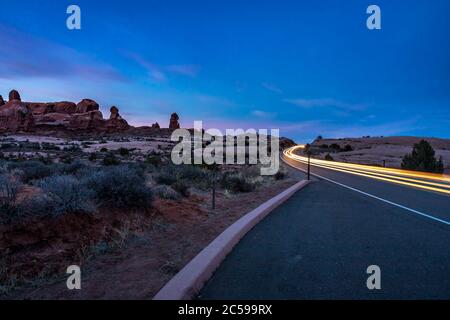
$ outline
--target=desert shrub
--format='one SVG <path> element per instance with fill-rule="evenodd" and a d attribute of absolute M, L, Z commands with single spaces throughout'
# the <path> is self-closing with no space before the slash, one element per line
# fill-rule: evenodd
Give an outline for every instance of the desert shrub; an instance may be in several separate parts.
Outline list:
<path fill-rule="evenodd" d="M 165 185 L 159 185 L 154 188 L 153 191 L 155 195 L 163 199 L 175 200 L 179 200 L 181 197 L 181 195 L 179 193 L 169 186 Z"/>
<path fill-rule="evenodd" d="M 242 192 L 250 192 L 254 190 L 255 190 L 256 186 L 255 184 L 251 182 L 249 178 L 245 177 L 243 174 L 239 173 L 227 173 L 223 175 L 221 183 L 222 187 L 225 189 L 235 193 Z"/>
<path fill-rule="evenodd" d="M 151 206 L 152 198 L 152 191 L 146 184 L 143 175 L 139 174 L 137 170 L 123 165 L 109 168 L 105 168 L 91 175 L 84 180 L 87 187 L 91 190 L 95 192 L 95 197 L 100 203 L 102 205 L 127 209 L 128 208 L 138 208 L 142 207 L 147 208 Z"/>
<path fill-rule="evenodd" d="M 347 146 L 346 144 L 343 151 L 348 152 L 349 152 L 353 151 L 353 147 L 351 145 L 347 144 Z"/>
<path fill-rule="evenodd" d="M 120 164 L 122 162 L 112 153 L 108 153 L 104 158 L 102 162 L 103 165 L 106 166 L 116 166 Z"/>
<path fill-rule="evenodd" d="M 94 153 L 90 153 L 88 160 L 92 162 L 96 161 L 97 159 L 97 155 L 94 151 Z"/>
<path fill-rule="evenodd" d="M 334 161 L 334 158 L 329 154 L 328 153 L 325 157 L 325 160 L 330 161 Z"/>
<path fill-rule="evenodd" d="M 16 162 L 10 163 L 9 168 L 21 171 L 21 178 L 24 183 L 27 183 L 33 180 L 37 180 L 45 178 L 51 176 L 54 172 L 54 168 L 39 161 L 23 161 L 21 162 Z"/>
<path fill-rule="evenodd" d="M 189 187 L 188 183 L 184 180 L 179 180 L 173 184 L 172 185 L 171 187 L 180 194 L 185 197 L 187 197 L 190 195 L 189 191 Z"/>
<path fill-rule="evenodd" d="M 341 148 L 338 144 L 334 143 L 329 146 L 332 150 L 333 149 L 337 151 L 340 151 Z"/>
<path fill-rule="evenodd" d="M 33 142 L 25 141 L 23 142 L 19 142 L 19 147 L 24 149 L 39 150 L 42 148 L 38 142 Z"/>
<path fill-rule="evenodd" d="M 90 214 L 95 212 L 95 207 L 92 202 L 93 194 L 86 186 L 73 176 L 61 175 L 62 176 L 56 175 L 36 182 L 35 185 L 39 187 L 44 191 L 43 202 L 47 206 L 51 208 L 52 214 L 56 216 L 69 213 L 86 213 Z"/>
<path fill-rule="evenodd" d="M 444 167 L 443 162 L 441 156 L 438 161 L 435 157 L 435 152 L 431 145 L 425 140 L 421 140 L 420 142 L 414 145 L 412 153 L 404 156 L 403 160 L 401 165 L 403 169 L 422 171 L 426 172 L 443 173 L 444 171 Z"/>
<path fill-rule="evenodd" d="M 75 144 L 73 144 L 68 147 L 64 147 L 64 149 L 63 150 L 67 152 L 81 152 L 82 150 L 80 146 L 81 145 Z"/>
<path fill-rule="evenodd" d="M 59 151 L 60 149 L 60 147 L 52 143 L 44 142 L 42 144 L 42 148 L 43 150 L 52 151 Z"/>
<path fill-rule="evenodd" d="M 151 154 L 147 156 L 145 161 L 150 164 L 156 167 L 160 166 L 162 163 L 162 159 L 160 155 L 156 154 Z"/>
<path fill-rule="evenodd" d="M 329 145 L 327 144 L 322 144 L 320 147 L 320 148 L 327 149 L 329 148 Z"/>
<path fill-rule="evenodd" d="M 108 149 L 105 147 L 104 147 L 100 149 L 100 152 L 104 153 L 108 152 Z"/>
<path fill-rule="evenodd" d="M 74 175 L 78 173 L 80 171 L 86 168 L 87 166 L 86 164 L 79 160 L 76 160 L 69 164 L 63 164 L 58 167 L 58 173 L 62 175 Z"/>
<path fill-rule="evenodd" d="M 187 184 L 202 189 L 209 187 L 211 179 L 210 174 L 207 170 L 203 169 L 199 166 L 189 165 L 182 165 L 178 166 L 172 165 L 161 167 L 159 172 L 154 179 L 160 184 L 172 185 L 178 181 L 183 180 Z"/>
<path fill-rule="evenodd" d="M 118 149 L 119 154 L 122 156 L 129 156 L 130 154 L 130 150 L 126 148 L 121 147 L 123 148 Z"/>
<path fill-rule="evenodd" d="M 5 174 L 0 174 L 0 223 L 7 223 L 16 217 L 18 211 L 16 202 L 17 200 L 17 195 L 20 187 L 20 183 L 13 177 L 9 175 Z"/>
<path fill-rule="evenodd" d="M 282 180 L 286 178 L 287 174 L 286 170 L 282 167 L 280 167 L 280 168 L 276 174 L 274 175 L 274 179 L 277 180 Z"/>

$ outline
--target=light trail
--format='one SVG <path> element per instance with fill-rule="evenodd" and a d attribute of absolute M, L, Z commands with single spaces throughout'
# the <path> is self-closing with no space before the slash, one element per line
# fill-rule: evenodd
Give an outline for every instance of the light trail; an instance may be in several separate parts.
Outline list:
<path fill-rule="evenodd" d="M 441 175 L 430 173 L 415 172 L 411 171 L 387 168 L 383 168 L 365 165 L 347 163 L 321 160 L 311 158 L 311 165 L 314 166 L 336 171 L 365 177 L 373 179 L 402 185 L 450 195 L 450 184 L 446 184 L 446 182 L 450 182 L 450 177 L 445 175 Z M 308 158 L 294 154 L 294 152 L 300 149 L 304 149 L 305 146 L 301 145 L 285 150 L 284 154 L 287 158 L 306 164 L 308 163 Z"/>

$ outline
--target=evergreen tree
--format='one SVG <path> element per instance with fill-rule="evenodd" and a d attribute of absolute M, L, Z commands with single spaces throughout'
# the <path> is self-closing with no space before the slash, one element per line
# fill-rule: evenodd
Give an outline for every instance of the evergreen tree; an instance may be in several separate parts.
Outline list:
<path fill-rule="evenodd" d="M 404 156 L 403 160 L 401 165 L 403 169 L 421 171 L 427 172 L 442 173 L 444 169 L 442 158 L 442 156 L 438 161 L 435 157 L 435 152 L 431 145 L 425 140 L 421 140 L 419 143 L 415 144 L 412 153 Z"/>

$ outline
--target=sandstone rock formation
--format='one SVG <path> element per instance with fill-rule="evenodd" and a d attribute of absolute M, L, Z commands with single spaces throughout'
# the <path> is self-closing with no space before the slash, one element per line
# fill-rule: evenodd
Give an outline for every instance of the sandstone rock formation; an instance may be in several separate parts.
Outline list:
<path fill-rule="evenodd" d="M 180 128 L 179 119 L 179 117 L 177 113 L 173 113 L 171 116 L 170 120 L 169 129 L 174 129 L 172 130 L 178 129 Z"/>
<path fill-rule="evenodd" d="M 26 132 L 30 132 L 34 127 L 34 119 L 32 114 L 30 110 L 17 99 L 13 99 L 4 105 L 0 108 L 0 132 L 17 132 L 21 131 Z"/>
<path fill-rule="evenodd" d="M 9 102 L 0 106 L 0 132 L 44 132 L 50 130 L 81 131 L 104 132 L 113 132 L 126 130 L 130 127 L 125 119 L 120 116 L 119 111 L 116 107 L 111 108 L 111 115 L 109 119 L 105 120 L 102 114 L 99 110 L 99 105 L 94 101 L 86 98 L 77 104 L 70 102 L 40 103 L 21 102 L 20 95 L 15 89 L 9 93 Z"/>
<path fill-rule="evenodd" d="M 153 124 L 152 127 L 152 128 L 156 129 L 160 129 L 161 128 L 158 122 L 157 122 Z"/>
<path fill-rule="evenodd" d="M 84 113 L 94 111 L 98 111 L 99 109 L 99 105 L 94 101 L 90 99 L 83 99 L 82 101 L 77 104 L 76 113 Z"/>
<path fill-rule="evenodd" d="M 120 116 L 118 107 L 112 106 L 110 109 L 110 116 L 109 120 L 106 121 L 106 127 L 110 129 L 123 130 L 125 130 L 129 128 L 127 121 Z"/>
<path fill-rule="evenodd" d="M 9 101 L 11 101 L 16 100 L 21 101 L 21 98 L 19 92 L 15 90 L 12 90 L 9 94 Z"/>
<path fill-rule="evenodd" d="M 2 106 L 6 103 L 5 102 L 3 99 L 2 95 L 0 95 L 0 106 Z"/>

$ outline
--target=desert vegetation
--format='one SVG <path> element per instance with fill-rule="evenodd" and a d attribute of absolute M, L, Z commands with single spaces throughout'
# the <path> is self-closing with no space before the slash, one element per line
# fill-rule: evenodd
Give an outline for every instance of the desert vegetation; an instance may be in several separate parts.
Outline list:
<path fill-rule="evenodd" d="M 262 177 L 258 166 L 240 166 L 172 165 L 170 159 L 170 142 L 164 139 L 124 138 L 112 139 L 108 137 L 73 141 L 65 139 L 47 141 L 20 139 L 5 137 L 0 142 L 0 235 L 0 249 L 2 253 L 0 264 L 0 296 L 11 296 L 25 287 L 46 283 L 57 275 L 62 275 L 67 265 L 87 263 L 92 257 L 120 250 L 134 234 L 150 231 L 157 237 L 159 232 L 166 232 L 164 211 L 168 208 L 186 216 L 195 216 L 203 212 L 211 212 L 202 219 L 212 219 L 219 212 L 224 212 L 225 208 L 220 205 L 221 201 L 231 201 L 225 209 L 233 208 L 235 197 L 267 189 L 287 179 L 287 171 L 283 169 L 273 177 Z M 211 209 L 211 196 L 213 185 L 219 196 L 218 212 Z M 245 213 L 245 207 L 234 211 Z M 180 235 L 176 241 L 180 241 L 185 235 Z M 175 215 L 175 220 L 182 218 Z"/>

